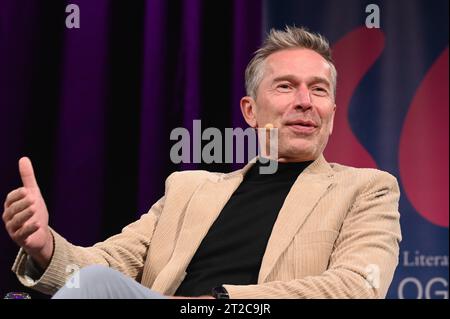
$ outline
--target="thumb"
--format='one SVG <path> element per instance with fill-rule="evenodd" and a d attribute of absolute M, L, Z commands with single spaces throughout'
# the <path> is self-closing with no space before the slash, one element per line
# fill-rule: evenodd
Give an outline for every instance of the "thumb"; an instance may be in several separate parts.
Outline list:
<path fill-rule="evenodd" d="M 19 161 L 19 170 L 23 184 L 24 187 L 29 188 L 38 188 L 38 186 L 30 159 L 27 157 L 22 157 Z"/>

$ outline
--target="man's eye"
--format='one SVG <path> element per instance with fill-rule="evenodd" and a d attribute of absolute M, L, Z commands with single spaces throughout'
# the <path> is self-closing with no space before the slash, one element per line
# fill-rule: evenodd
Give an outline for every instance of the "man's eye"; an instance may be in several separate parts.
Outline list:
<path fill-rule="evenodd" d="M 323 94 L 327 94 L 328 92 L 327 90 L 321 87 L 316 87 L 312 89 L 314 90 L 313 91 L 323 95 Z"/>
<path fill-rule="evenodd" d="M 284 91 L 290 90 L 291 86 L 288 84 L 279 84 L 277 87 L 277 89 Z"/>

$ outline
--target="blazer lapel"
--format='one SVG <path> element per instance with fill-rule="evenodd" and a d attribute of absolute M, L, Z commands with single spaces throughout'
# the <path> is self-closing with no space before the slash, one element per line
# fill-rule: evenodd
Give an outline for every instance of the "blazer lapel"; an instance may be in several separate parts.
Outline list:
<path fill-rule="evenodd" d="M 173 294 L 185 276 L 185 270 L 196 251 L 210 228 L 233 193 L 242 181 L 246 171 L 251 167 L 252 163 L 248 163 L 243 169 L 219 177 L 215 180 L 211 179 L 206 180 L 196 191 L 192 197 L 187 207 L 184 219 L 177 242 L 175 246 L 173 254 L 169 262 L 155 280 L 152 289 L 168 294 Z"/>
<path fill-rule="evenodd" d="M 280 256 L 288 246 L 318 202 L 321 198 L 332 185 L 332 169 L 321 155 L 317 160 L 310 164 L 310 166 L 301 173 L 292 187 L 284 202 L 274 226 L 263 258 L 259 275 L 258 282 L 260 283 L 264 282 Z"/>
<path fill-rule="evenodd" d="M 186 275 L 185 271 L 190 261 L 210 228 L 233 193 L 242 181 L 245 174 L 255 161 L 253 160 L 242 169 L 213 179 L 206 180 L 197 190 L 192 197 L 188 205 L 178 239 L 172 256 L 167 265 L 159 274 L 152 285 L 152 289 L 168 295 L 173 294 Z M 281 209 L 271 234 L 261 266 L 258 282 L 262 282 L 266 279 L 276 262 L 293 238 L 316 204 L 331 185 L 332 170 L 326 160 L 321 156 L 308 167 L 297 179 L 287 197 Z"/>

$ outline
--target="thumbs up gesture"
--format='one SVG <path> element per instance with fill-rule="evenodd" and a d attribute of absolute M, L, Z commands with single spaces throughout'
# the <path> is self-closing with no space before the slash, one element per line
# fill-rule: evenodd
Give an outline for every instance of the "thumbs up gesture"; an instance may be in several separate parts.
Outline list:
<path fill-rule="evenodd" d="M 36 180 L 31 162 L 28 157 L 24 157 L 19 160 L 19 170 L 23 186 L 10 192 L 7 196 L 4 205 L 4 210 L 2 217 L 7 231 L 10 237 L 29 254 L 40 267 L 45 269 L 50 261 L 53 251 L 53 239 L 48 226 L 48 221 L 49 217 L 45 202 L 41 194 Z"/>

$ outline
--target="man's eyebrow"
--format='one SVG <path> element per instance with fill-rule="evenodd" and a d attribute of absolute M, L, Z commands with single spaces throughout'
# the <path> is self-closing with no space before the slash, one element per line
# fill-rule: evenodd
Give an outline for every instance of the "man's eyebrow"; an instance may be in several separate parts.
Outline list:
<path fill-rule="evenodd" d="M 314 76 L 309 78 L 308 77 L 307 82 L 310 84 L 316 84 L 320 83 L 325 84 L 328 88 L 332 86 L 329 80 L 323 77 L 319 76 Z M 284 75 L 276 77 L 272 80 L 272 83 L 283 81 L 298 82 L 298 78 L 294 75 L 291 75 L 287 74 L 289 75 Z"/>
<path fill-rule="evenodd" d="M 331 85 L 330 81 L 327 79 L 323 77 L 318 76 L 314 76 L 309 79 L 309 82 L 312 84 L 316 84 L 320 83 L 324 84 L 329 88 Z"/>
<path fill-rule="evenodd" d="M 298 81 L 297 77 L 293 75 L 283 75 L 281 76 L 275 77 L 272 81 L 272 82 L 289 81 L 294 82 Z"/>

